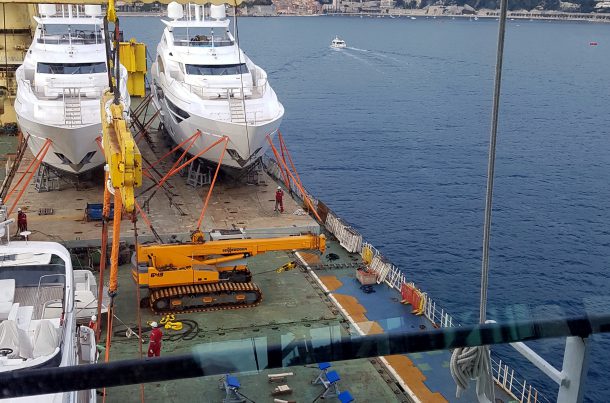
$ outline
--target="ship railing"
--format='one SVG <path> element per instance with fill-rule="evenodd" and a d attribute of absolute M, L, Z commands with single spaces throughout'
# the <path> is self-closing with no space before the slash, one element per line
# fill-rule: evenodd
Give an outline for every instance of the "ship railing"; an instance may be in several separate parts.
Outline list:
<path fill-rule="evenodd" d="M 198 37 L 194 35 L 190 36 L 184 35 L 178 35 L 174 34 L 174 40 L 173 42 L 174 46 L 202 47 L 220 47 L 233 46 L 235 42 L 225 37 L 219 36 L 200 36 Z"/>
<path fill-rule="evenodd" d="M 492 373 L 495 380 L 498 385 L 513 398 L 521 403 L 525 402 L 530 403 L 552 403 L 549 399 L 538 391 L 533 385 L 529 383 L 513 369 L 506 364 L 492 353 L 491 360 Z"/>
<path fill-rule="evenodd" d="M 562 403 L 582 401 L 585 388 L 585 374 L 578 372 L 586 368 L 585 359 L 593 334 L 610 334 L 610 314 L 600 315 L 585 313 L 581 316 L 476 325 L 452 328 L 386 332 L 378 334 L 343 334 L 338 324 L 325 328 L 319 327 L 303 334 L 303 343 L 280 343 L 277 336 L 249 338 L 244 337 L 233 342 L 202 342 L 184 354 L 169 354 L 150 360 L 134 359 L 95 364 L 39 369 L 0 372 L 0 398 L 10 398 L 70 391 L 152 383 L 179 379 L 207 377 L 226 374 L 227 366 L 218 365 L 218 356 L 232 357 L 232 362 L 239 363 L 235 372 L 245 374 L 260 373 L 274 369 L 310 367 L 312 363 L 335 362 L 425 352 L 486 345 L 507 344 L 552 338 L 565 338 L 570 345 L 579 344 L 581 348 L 566 367 L 567 377 L 556 400 Z M 518 395 L 522 402 L 548 402 L 526 384 L 516 383 L 513 375 L 514 391 L 518 386 L 523 392 Z M 510 384 L 512 373 L 502 368 L 506 375 L 506 382 Z M 320 345 L 320 348 L 302 348 L 303 345 Z M 294 334 L 286 334 L 287 338 L 295 339 Z"/>
<path fill-rule="evenodd" d="M 79 30 L 74 32 L 56 33 L 45 33 L 43 32 L 37 40 L 38 43 L 51 45 L 56 44 L 83 45 L 104 44 L 104 38 L 99 30 Z"/>
<path fill-rule="evenodd" d="M 328 209 L 324 225 L 337 239 L 342 247 L 348 252 L 360 254 L 364 262 L 368 262 L 368 268 L 376 274 L 378 284 L 384 283 L 391 288 L 399 292 L 404 284 L 413 284 L 401 269 L 393 264 L 377 249 L 371 243 L 367 242 L 357 230 L 335 214 L 332 210 Z M 524 379 L 520 380 L 518 374 L 505 363 L 498 359 L 492 359 L 493 375 L 497 385 L 520 402 L 536 403 L 549 401 L 538 389 Z M 449 328 L 462 326 L 448 312 L 426 293 L 422 293 L 424 297 L 423 314 L 436 328 Z M 268 173 L 279 181 L 282 181 L 281 168 L 275 160 L 267 157 L 264 162 Z M 291 181 L 290 189 L 293 195 L 304 201 L 302 193 Z M 306 196 L 311 198 L 317 207 L 319 201 L 308 194 Z"/>
<path fill-rule="evenodd" d="M 19 84 L 22 89 L 34 95 L 41 100 L 54 100 L 64 96 L 66 88 L 67 89 L 79 88 L 80 94 L 85 96 L 88 98 L 99 98 L 104 90 L 104 86 L 91 86 L 90 82 L 86 81 L 66 83 L 65 85 L 59 85 L 52 80 L 40 86 L 32 85 L 32 81 L 23 78 L 19 80 L 20 84 Z"/>
<path fill-rule="evenodd" d="M 182 85 L 190 92 L 202 99 L 226 99 L 230 97 L 242 98 L 242 88 L 241 84 L 229 87 L 225 86 L 216 86 L 211 84 L 201 85 L 185 83 L 183 81 Z M 254 99 L 261 98 L 265 93 L 267 87 L 266 82 L 262 85 L 243 85 L 243 92 L 247 99 Z"/>

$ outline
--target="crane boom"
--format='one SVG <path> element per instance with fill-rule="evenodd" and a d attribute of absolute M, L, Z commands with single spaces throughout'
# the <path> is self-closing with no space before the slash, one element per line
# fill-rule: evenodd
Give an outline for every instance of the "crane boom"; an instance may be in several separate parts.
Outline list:
<path fill-rule="evenodd" d="M 322 253 L 325 249 L 325 235 L 301 235 L 275 238 L 251 239 L 223 240 L 209 241 L 201 243 L 165 244 L 139 245 L 138 252 L 139 259 L 147 259 L 139 263 L 159 268 L 171 266 L 178 268 L 188 267 L 194 264 L 215 264 L 252 256 L 271 251 L 280 251 L 305 249 L 320 250 Z M 220 261 L 210 261 L 210 259 L 227 258 Z"/>

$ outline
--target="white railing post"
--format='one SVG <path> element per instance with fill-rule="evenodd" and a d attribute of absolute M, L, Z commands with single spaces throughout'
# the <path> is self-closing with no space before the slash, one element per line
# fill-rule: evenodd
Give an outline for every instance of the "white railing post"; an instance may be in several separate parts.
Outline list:
<path fill-rule="evenodd" d="M 566 344 L 563 363 L 562 372 L 566 376 L 566 380 L 560 384 L 557 400 L 558 403 L 577 402 L 582 402 L 583 398 L 586 375 L 588 368 L 588 340 L 576 336 L 566 337 Z"/>

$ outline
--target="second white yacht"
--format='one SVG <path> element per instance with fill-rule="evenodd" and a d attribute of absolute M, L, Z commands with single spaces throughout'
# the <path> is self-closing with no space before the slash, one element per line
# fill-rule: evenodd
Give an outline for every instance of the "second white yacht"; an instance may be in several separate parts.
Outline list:
<path fill-rule="evenodd" d="M 108 70 L 106 55 L 102 8 L 98 5 L 88 5 L 84 6 L 43 4 L 38 6 L 40 16 L 34 17 L 38 25 L 33 40 L 22 65 L 16 71 L 18 86 L 15 108 L 19 126 L 24 135 L 29 135 L 29 148 L 35 156 L 44 147 L 48 138 L 51 142 L 42 162 L 56 169 L 73 174 L 79 175 L 105 163 L 104 156 L 96 141 L 101 135 L 100 101 L 103 90 L 108 87 Z M 120 88 L 122 100 L 128 111 L 130 101 L 126 86 L 127 74 L 125 68 L 120 66 Z"/>
<path fill-rule="evenodd" d="M 189 154 L 196 155 L 224 136 L 228 137 L 227 153 L 223 157 L 222 166 L 239 170 L 248 167 L 268 149 L 267 135 L 274 136 L 278 129 L 284 114 L 284 109 L 268 81 L 266 72 L 250 60 L 239 47 L 229 29 L 230 21 L 226 18 L 225 5 L 211 5 L 209 9 L 199 5 L 190 4 L 186 6 L 186 16 L 182 6 L 174 2 L 168 5 L 168 20 L 163 21 L 166 27 L 157 49 L 157 57 L 151 68 L 154 87 L 153 91 L 154 101 L 161 112 L 161 119 L 166 130 L 175 142 L 179 144 L 188 139 L 198 131 L 202 132 L 189 149 Z M 224 146 L 221 143 L 200 157 L 217 164 Z M 183 148 L 190 146 L 188 141 Z"/>
<path fill-rule="evenodd" d="M 10 241 L 10 225 L 14 220 L 6 220 L 6 207 L 0 205 L 0 285 L 0 373 L 16 372 L 25 369 L 45 369 L 95 363 L 98 355 L 94 331 L 85 325 L 77 326 L 77 309 L 78 285 L 75 283 L 70 254 L 62 245 L 52 242 Z M 96 401 L 96 390 L 85 390 L 3 400 L 10 402 L 36 402 L 40 403 L 65 402 L 86 402 L 91 403 Z M 32 260 L 32 256 L 39 258 Z"/>

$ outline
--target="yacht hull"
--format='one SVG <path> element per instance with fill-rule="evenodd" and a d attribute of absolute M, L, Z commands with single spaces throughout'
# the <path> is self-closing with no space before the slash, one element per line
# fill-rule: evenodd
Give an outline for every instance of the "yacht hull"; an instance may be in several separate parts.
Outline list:
<path fill-rule="evenodd" d="M 249 124 L 225 122 L 191 114 L 189 118 L 177 122 L 172 116 L 165 102 L 156 99 L 157 106 L 161 109 L 161 118 L 166 132 L 176 144 L 180 144 L 194 135 L 199 129 L 201 133 L 187 152 L 192 155 L 196 155 L 206 149 L 224 136 L 228 137 L 227 151 L 224 155 L 222 161 L 222 167 L 240 170 L 247 168 L 266 152 L 269 147 L 267 136 L 274 137 L 281 123 L 283 115 L 283 109 L 277 118 L 262 124 Z M 221 142 L 199 157 L 215 164 L 219 162 L 224 146 Z M 190 143 L 186 143 L 183 149 L 187 148 Z"/>
<path fill-rule="evenodd" d="M 75 127 L 61 127 L 37 122 L 17 113 L 17 120 L 24 135 L 29 136 L 28 147 L 35 157 L 43 147 L 47 139 L 51 139 L 51 145 L 42 162 L 56 169 L 72 174 L 81 175 L 105 163 L 105 158 L 96 141 L 101 134 L 101 123 Z"/>

